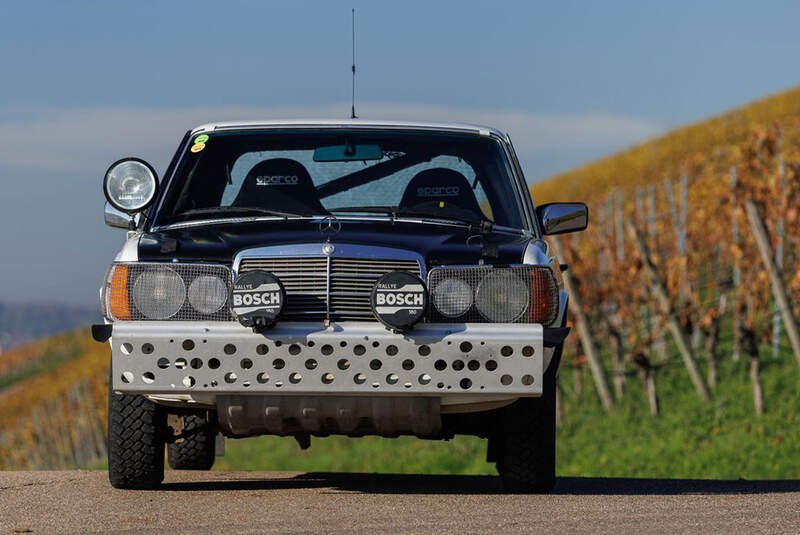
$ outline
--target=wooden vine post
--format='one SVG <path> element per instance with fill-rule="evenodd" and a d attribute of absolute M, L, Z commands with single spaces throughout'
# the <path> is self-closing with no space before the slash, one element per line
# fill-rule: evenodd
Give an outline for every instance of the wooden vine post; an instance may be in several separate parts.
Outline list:
<path fill-rule="evenodd" d="M 750 374 L 753 392 L 754 409 L 757 416 L 763 415 L 763 392 L 760 380 L 760 368 L 759 351 L 756 333 L 752 328 L 747 327 L 742 329 L 741 337 L 742 339 L 742 348 L 747 355 L 750 365 Z"/>
<path fill-rule="evenodd" d="M 718 370 L 717 347 L 719 342 L 720 334 L 721 321 L 727 309 L 727 295 L 723 293 L 719 298 L 719 303 L 716 312 L 712 314 L 707 325 L 704 325 L 703 330 L 705 341 L 705 349 L 708 360 L 708 385 L 711 390 L 715 390 L 718 380 Z"/>
<path fill-rule="evenodd" d="M 660 324 L 658 316 L 653 308 L 650 314 L 651 333 L 653 353 L 659 362 L 665 362 L 667 359 L 666 345 L 662 325 Z M 657 242 L 656 209 L 655 186 L 651 184 L 648 188 L 647 193 L 647 214 L 648 222 L 647 226 L 648 236 L 648 247 L 652 250 L 657 249 Z"/>
<path fill-rule="evenodd" d="M 587 317 L 583 311 L 579 295 L 576 286 L 573 282 L 569 270 L 562 273 L 565 289 L 569 295 L 569 310 L 573 315 L 584 352 L 587 357 L 597 391 L 603 407 L 608 413 L 613 409 L 613 403 L 605 371 L 600 360 L 599 351 L 592 335 Z M 562 261 L 566 258 L 559 239 L 554 237 L 550 240 L 557 258 Z"/>
<path fill-rule="evenodd" d="M 778 169 L 780 180 L 779 186 L 780 190 L 780 197 L 778 201 L 778 206 L 779 214 L 776 226 L 776 243 L 774 259 L 777 267 L 779 271 L 783 269 L 785 231 L 785 215 L 787 192 L 785 161 L 781 155 L 779 160 Z M 776 302 L 773 318 L 772 346 L 773 358 L 777 358 L 780 350 L 781 326 L 781 319 L 780 312 Z"/>
<path fill-rule="evenodd" d="M 665 285 L 658 272 L 651 258 L 645 241 L 634 225 L 629 222 L 628 230 L 641 257 L 644 266 L 650 278 L 653 292 L 658 300 L 663 313 L 667 316 L 667 328 L 671 333 L 695 388 L 699 396 L 705 401 L 710 401 L 710 396 L 708 390 L 696 363 L 689 339 L 681 327 L 678 317 L 671 305 Z"/>
<path fill-rule="evenodd" d="M 638 353 L 633 356 L 633 360 L 640 368 L 639 373 L 644 385 L 645 390 L 647 394 L 649 407 L 652 416 L 658 416 L 659 412 L 658 399 L 657 400 L 654 371 L 655 370 L 651 363 L 649 358 L 643 353 Z"/>
<path fill-rule="evenodd" d="M 741 312 L 739 304 L 739 296 L 741 277 L 741 263 L 738 252 L 734 257 L 733 261 L 732 276 L 732 306 L 731 306 L 733 317 L 733 341 L 732 356 L 734 362 L 738 362 L 741 354 L 740 334 L 742 323 Z M 738 215 L 737 202 L 737 185 L 738 181 L 736 167 L 730 167 L 730 176 L 731 194 L 730 192 L 732 240 L 734 246 L 738 248 L 740 245 L 740 239 Z"/>
<path fill-rule="evenodd" d="M 775 301 L 780 313 L 796 359 L 800 365 L 800 333 L 797 322 L 794 317 L 785 284 L 775 263 L 772 249 L 767 231 L 756 204 L 751 198 L 745 202 L 745 208 L 751 229 L 757 245 L 765 268 L 769 276 Z"/>

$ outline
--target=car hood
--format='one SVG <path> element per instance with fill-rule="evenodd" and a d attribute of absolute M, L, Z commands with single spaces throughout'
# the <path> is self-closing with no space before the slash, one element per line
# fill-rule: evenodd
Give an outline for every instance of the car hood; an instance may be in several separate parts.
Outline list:
<path fill-rule="evenodd" d="M 328 241 L 332 243 L 380 246 L 414 251 L 424 258 L 428 267 L 445 264 L 475 264 L 483 256 L 487 263 L 515 264 L 521 262 L 528 237 L 496 232 L 486 233 L 482 239 L 469 237 L 479 233 L 463 228 L 440 225 L 381 221 L 353 221 L 342 220 L 341 229 L 338 233 L 322 234 L 318 221 L 287 221 L 225 224 L 190 227 L 146 233 L 140 238 L 138 254 L 141 261 L 170 261 L 174 259 L 192 261 L 204 261 L 230 264 L 235 254 L 244 249 L 263 246 L 321 243 Z"/>

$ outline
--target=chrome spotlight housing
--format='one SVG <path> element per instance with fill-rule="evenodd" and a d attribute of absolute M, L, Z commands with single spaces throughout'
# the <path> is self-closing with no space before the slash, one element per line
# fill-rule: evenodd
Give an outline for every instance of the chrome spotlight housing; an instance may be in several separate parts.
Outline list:
<path fill-rule="evenodd" d="M 110 166 L 105 175 L 103 185 L 104 194 L 109 203 L 116 209 L 129 214 L 134 214 L 143 210 L 153 201 L 158 189 L 158 179 L 155 171 L 146 161 L 135 158 L 126 158 L 116 162 Z"/>

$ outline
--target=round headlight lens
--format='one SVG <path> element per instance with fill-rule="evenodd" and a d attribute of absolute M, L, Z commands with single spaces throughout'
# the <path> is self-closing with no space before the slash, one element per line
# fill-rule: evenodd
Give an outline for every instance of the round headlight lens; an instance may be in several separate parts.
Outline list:
<path fill-rule="evenodd" d="M 218 277 L 211 275 L 200 275 L 193 280 L 188 289 L 188 300 L 192 307 L 200 313 L 209 315 L 215 313 L 221 309 L 227 300 L 228 289 L 224 281 Z"/>
<path fill-rule="evenodd" d="M 530 302 L 530 290 L 527 284 L 519 277 L 510 271 L 494 270 L 485 276 L 478 285 L 476 292 L 476 309 L 490 322 L 512 322 L 518 320 L 526 311 Z"/>
<path fill-rule="evenodd" d="M 166 267 L 158 267 L 143 272 L 136 279 L 133 286 L 133 299 L 136 307 L 147 319 L 165 319 L 173 316 L 181 309 L 186 298 L 186 289 L 182 277 L 173 269 Z"/>
<path fill-rule="evenodd" d="M 111 166 L 106 174 L 104 185 L 105 194 L 108 201 L 116 208 L 125 212 L 136 212 L 146 207 L 155 196 L 157 185 L 157 180 L 154 172 L 150 166 L 140 160 L 123 160 Z"/>
<path fill-rule="evenodd" d="M 462 316 L 469 310 L 473 303 L 473 294 L 472 289 L 469 284 L 464 281 L 453 278 L 446 278 L 437 284 L 433 290 L 432 295 L 433 302 L 435 307 L 439 313 L 446 317 L 451 318 Z"/>

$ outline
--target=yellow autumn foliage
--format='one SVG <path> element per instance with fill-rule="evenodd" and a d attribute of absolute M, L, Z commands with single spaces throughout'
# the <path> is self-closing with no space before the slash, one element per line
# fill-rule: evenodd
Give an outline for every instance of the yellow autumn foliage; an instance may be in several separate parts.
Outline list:
<path fill-rule="evenodd" d="M 68 342 L 74 345 L 73 349 L 80 352 L 80 356 L 63 363 L 52 370 L 13 384 L 0 392 L 0 431 L 21 421 L 33 408 L 42 406 L 48 401 L 64 395 L 82 381 L 87 381 L 90 386 L 95 407 L 99 410 L 105 412 L 105 400 L 108 377 L 109 349 L 107 344 L 100 344 L 92 340 L 87 328 L 78 331 L 50 338 L 19 348 L 18 355 L 34 356 L 46 350 L 54 351 L 63 348 L 63 344 Z"/>
<path fill-rule="evenodd" d="M 684 172 L 691 173 L 693 169 L 709 161 L 718 159 L 739 161 L 739 145 L 747 140 L 756 129 L 765 129 L 775 124 L 796 126 L 800 117 L 800 86 L 765 98 L 742 107 L 701 122 L 684 127 L 630 148 L 622 152 L 587 164 L 533 185 L 531 189 L 537 204 L 562 200 L 576 200 L 597 198 L 617 186 L 629 191 L 637 187 L 661 181 L 665 178 L 677 178 L 677 174 Z"/>

